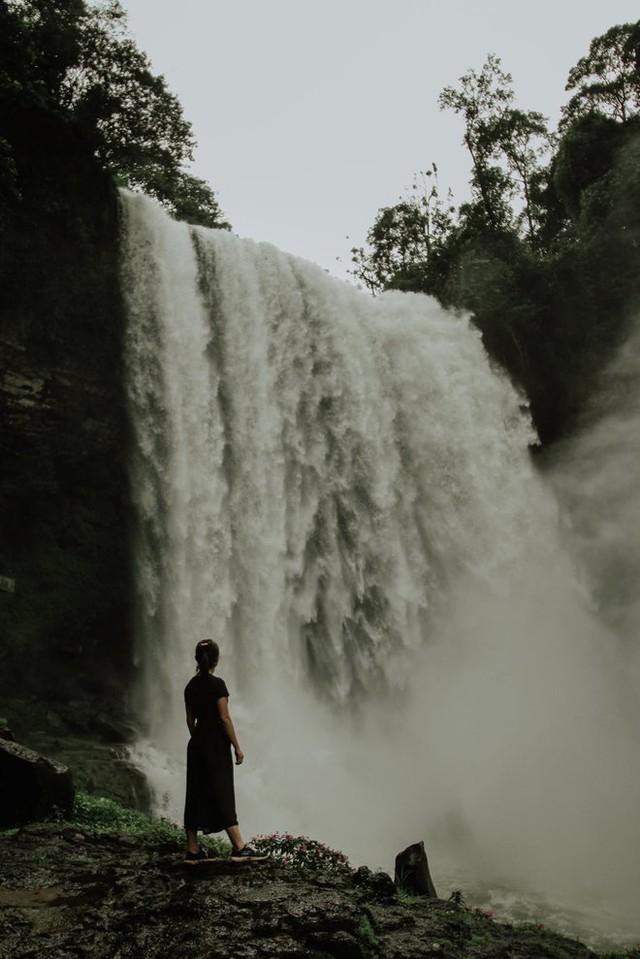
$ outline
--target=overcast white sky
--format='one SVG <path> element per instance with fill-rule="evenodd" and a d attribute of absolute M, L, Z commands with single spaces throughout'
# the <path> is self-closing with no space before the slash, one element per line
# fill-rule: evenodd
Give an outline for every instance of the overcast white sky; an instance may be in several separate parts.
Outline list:
<path fill-rule="evenodd" d="M 193 172 L 210 183 L 236 233 L 273 243 L 342 277 L 350 264 L 350 246 L 362 244 L 379 207 L 394 203 L 411 183 L 415 172 L 438 163 L 441 189 L 451 185 L 458 201 L 466 195 L 469 165 L 461 140 L 462 120 L 437 108 L 437 97 L 443 86 L 454 84 L 468 68 L 480 69 L 488 53 L 496 53 L 513 79 L 519 107 L 545 113 L 554 127 L 567 96 L 564 89 L 569 68 L 588 51 L 590 40 L 615 24 L 638 20 L 640 9 L 635 0 L 301 0 L 122 0 L 133 36 L 181 102 L 198 142 Z"/>

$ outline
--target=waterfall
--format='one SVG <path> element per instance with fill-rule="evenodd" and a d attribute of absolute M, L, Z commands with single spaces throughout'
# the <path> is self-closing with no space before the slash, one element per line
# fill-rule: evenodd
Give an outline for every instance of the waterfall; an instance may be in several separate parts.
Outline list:
<path fill-rule="evenodd" d="M 315 266 L 264 244 L 172 221 L 155 203 L 139 195 L 123 194 L 122 278 L 129 318 L 126 351 L 132 430 L 131 476 L 136 522 L 138 704 L 144 732 L 137 754 L 156 789 L 159 806 L 180 821 L 186 737 L 182 691 L 192 672 L 195 642 L 211 636 L 222 648 L 219 672 L 231 690 L 230 706 L 248 760 L 236 776 L 240 823 L 247 835 L 279 829 L 305 833 L 344 849 L 356 861 L 389 868 L 395 851 L 425 838 L 434 873 L 468 887 L 475 875 L 498 900 L 506 888 L 562 896 L 569 905 L 617 902 L 614 922 L 628 932 L 640 885 L 632 836 L 638 837 L 640 786 L 634 725 L 616 705 L 623 694 L 622 643 L 593 612 L 587 588 L 563 547 L 557 500 L 529 461 L 533 435 L 525 401 L 488 359 L 469 318 L 445 312 L 430 297 L 396 293 L 370 298 Z"/>

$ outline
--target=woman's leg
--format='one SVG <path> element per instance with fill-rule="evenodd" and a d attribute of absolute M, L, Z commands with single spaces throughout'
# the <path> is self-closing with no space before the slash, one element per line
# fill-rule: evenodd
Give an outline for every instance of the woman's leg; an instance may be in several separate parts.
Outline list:
<path fill-rule="evenodd" d="M 199 847 L 197 839 L 197 830 L 187 829 L 186 831 L 188 851 L 195 854 L 199 851 Z"/>
<path fill-rule="evenodd" d="M 234 825 L 226 828 L 226 832 L 232 844 L 234 851 L 238 851 L 244 847 L 245 843 L 243 839 L 238 825 Z"/>

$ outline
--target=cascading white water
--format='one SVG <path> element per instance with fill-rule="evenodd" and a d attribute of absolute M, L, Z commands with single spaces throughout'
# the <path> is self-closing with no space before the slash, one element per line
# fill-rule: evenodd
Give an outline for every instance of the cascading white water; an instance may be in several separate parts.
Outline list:
<path fill-rule="evenodd" d="M 617 900 L 620 933 L 629 932 L 640 883 L 631 837 L 638 838 L 640 787 L 633 727 L 615 706 L 623 680 L 612 667 L 625 652 L 592 616 L 558 541 L 557 506 L 529 462 L 530 423 L 520 397 L 489 362 L 470 324 L 422 296 L 390 293 L 373 300 L 307 263 L 268 246 L 175 222 L 145 197 L 124 194 L 123 282 L 129 314 L 127 357 L 133 430 L 132 487 L 137 513 L 139 710 L 147 731 L 137 753 L 169 814 L 180 820 L 186 735 L 182 690 L 192 672 L 194 643 L 209 636 L 221 643 L 220 673 L 232 690 L 231 706 L 248 760 L 236 775 L 240 823 L 247 834 L 278 829 L 306 833 L 345 850 L 356 861 L 389 868 L 395 852 L 424 837 L 437 881 L 500 887 L 561 896 L 567 904 Z"/>

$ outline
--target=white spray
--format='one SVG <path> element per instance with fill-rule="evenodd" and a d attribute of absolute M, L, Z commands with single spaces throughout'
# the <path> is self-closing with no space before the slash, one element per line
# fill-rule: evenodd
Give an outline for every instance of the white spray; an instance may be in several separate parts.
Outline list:
<path fill-rule="evenodd" d="M 231 707 L 248 760 L 236 777 L 241 826 L 247 834 L 278 829 L 306 833 L 345 850 L 356 861 L 389 868 L 394 854 L 409 843 L 425 838 L 436 880 L 498 885 L 561 896 L 567 903 L 616 899 L 622 924 L 629 926 L 640 884 L 633 841 L 639 837 L 640 788 L 632 726 L 620 703 L 619 644 L 592 616 L 559 543 L 557 506 L 528 461 L 532 434 L 526 408 L 505 377 L 492 368 L 470 323 L 419 295 L 389 294 L 373 300 L 307 263 L 268 246 L 175 222 L 142 196 L 124 195 L 123 278 L 130 319 L 126 354 L 134 438 L 132 486 L 137 512 L 138 653 L 141 715 L 147 728 L 138 753 L 169 814 L 180 819 L 186 732 L 182 696 L 197 640 L 212 636 L 223 648 L 219 671 L 232 690 Z"/>

